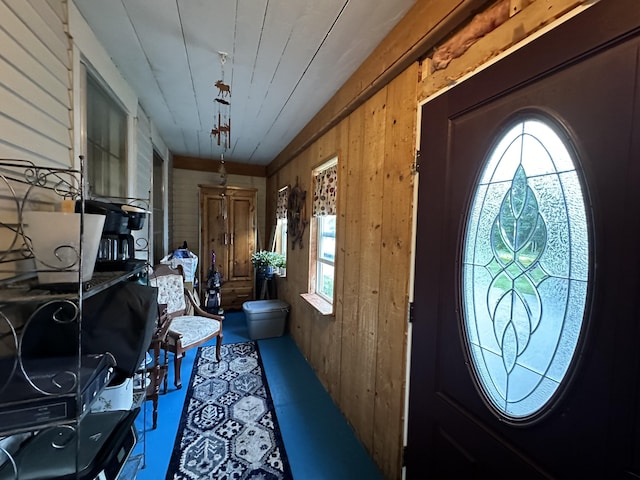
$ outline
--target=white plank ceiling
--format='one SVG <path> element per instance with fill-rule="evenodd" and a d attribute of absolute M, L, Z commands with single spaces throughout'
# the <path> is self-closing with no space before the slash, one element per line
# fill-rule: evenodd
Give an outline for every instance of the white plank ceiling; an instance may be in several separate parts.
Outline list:
<path fill-rule="evenodd" d="M 344 83 L 413 4 L 415 0 L 73 0 L 122 74 L 139 96 L 140 102 L 173 154 L 206 158 L 220 158 L 221 153 L 229 161 L 260 165 L 270 163 Z M 231 118 L 230 147 L 218 146 L 210 131 L 217 125 L 218 108 Z M 222 79 L 230 86 L 229 108 L 213 100 L 220 94 L 214 84 Z M 226 53 L 224 64 L 220 53 Z"/>

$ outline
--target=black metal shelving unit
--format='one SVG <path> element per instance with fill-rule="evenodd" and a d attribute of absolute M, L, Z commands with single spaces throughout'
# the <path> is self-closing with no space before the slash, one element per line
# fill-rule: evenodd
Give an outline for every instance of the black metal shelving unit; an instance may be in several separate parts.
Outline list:
<path fill-rule="evenodd" d="M 83 304 L 85 300 L 120 283 L 144 277 L 147 260 L 134 261 L 126 271 L 94 271 L 90 279 L 84 279 L 84 249 L 84 164 L 81 158 L 79 170 L 38 165 L 28 160 L 0 159 L 0 480 L 16 478 L 18 466 L 49 471 L 53 478 L 79 478 L 99 472 L 100 478 L 112 480 L 117 479 L 138 440 L 144 441 L 144 431 L 140 437 L 135 430 L 134 421 L 139 409 L 134 406 L 130 412 L 91 412 L 91 405 L 110 381 L 115 363 L 109 353 L 99 354 L 85 354 L 81 351 Z M 72 254 L 74 260 L 60 268 L 36 262 L 36 250 L 24 215 L 30 211 L 55 211 L 63 208 L 66 201 L 80 206 L 79 229 L 68 245 L 59 245 Z M 107 428 L 113 454 L 96 454 L 105 465 L 93 464 L 86 459 L 93 457 L 87 450 L 87 436 L 101 423 L 111 422 Z M 79 281 L 63 284 L 43 285 L 38 282 L 38 268 L 50 272 L 71 272 Z M 56 470 L 56 461 L 75 462 L 75 471 Z M 56 454 L 51 459 L 41 443 L 54 449 Z M 144 454 L 136 464 L 144 465 Z M 149 202 L 143 199 L 132 199 L 138 202 Z"/>

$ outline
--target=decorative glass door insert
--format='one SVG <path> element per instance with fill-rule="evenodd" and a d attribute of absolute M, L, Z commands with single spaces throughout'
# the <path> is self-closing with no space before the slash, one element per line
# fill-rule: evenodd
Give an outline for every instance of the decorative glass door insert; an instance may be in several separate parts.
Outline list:
<path fill-rule="evenodd" d="M 464 334 L 476 382 L 487 403 L 501 417 L 513 423 L 529 422 L 541 417 L 557 398 L 563 381 L 569 372 L 583 331 L 590 266 L 589 230 L 585 207 L 585 196 L 576 170 L 573 150 L 562 140 L 569 136 L 544 116 L 531 115 L 505 129 L 493 146 L 476 187 L 468 217 L 463 248 L 462 294 Z"/>

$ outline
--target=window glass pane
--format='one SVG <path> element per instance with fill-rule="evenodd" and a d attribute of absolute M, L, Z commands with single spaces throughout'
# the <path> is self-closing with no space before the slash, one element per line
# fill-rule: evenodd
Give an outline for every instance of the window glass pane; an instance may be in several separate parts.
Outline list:
<path fill-rule="evenodd" d="M 87 75 L 86 111 L 87 121 L 87 162 L 88 180 L 93 194 L 104 196 L 126 196 L 126 114 L 119 106 L 98 84 L 91 76 Z"/>
<path fill-rule="evenodd" d="M 285 258 L 286 260 L 287 252 L 288 237 L 287 234 L 287 220 L 286 218 L 282 220 L 281 229 L 281 252 L 280 252 Z"/>
<path fill-rule="evenodd" d="M 536 117 L 516 124 L 502 136 L 491 151 L 477 187 L 468 216 L 463 254 L 462 287 L 465 337 L 480 390 L 499 415 L 515 421 L 529 421 L 539 416 L 553 400 L 569 370 L 582 333 L 589 275 L 589 238 L 584 196 L 571 151 L 562 141 L 568 134 L 559 135 L 550 123 Z"/>
<path fill-rule="evenodd" d="M 319 263 L 318 268 L 318 293 L 324 297 L 326 297 L 329 301 L 333 300 L 334 272 L 334 267 L 323 263 Z"/>
<path fill-rule="evenodd" d="M 287 224 L 289 193 L 290 188 L 286 185 L 278 190 L 276 205 L 276 229 L 274 243 L 274 250 L 282 255 L 286 262 L 287 250 Z M 282 268 L 280 274 L 284 273 Z"/>
<path fill-rule="evenodd" d="M 275 247 L 275 251 L 282 254 L 286 260 L 287 248 L 287 218 L 277 218 L 276 230 Z"/>
<path fill-rule="evenodd" d="M 318 254 L 319 258 L 330 262 L 334 262 L 335 250 L 335 215 L 320 216 L 319 218 Z"/>
<path fill-rule="evenodd" d="M 318 230 L 317 241 L 317 249 L 318 253 L 317 264 L 317 285 L 316 287 L 317 293 L 325 297 L 330 301 L 333 301 L 333 295 L 334 269 L 333 265 L 335 257 L 335 237 L 336 215 L 326 215 L 317 217 Z"/>

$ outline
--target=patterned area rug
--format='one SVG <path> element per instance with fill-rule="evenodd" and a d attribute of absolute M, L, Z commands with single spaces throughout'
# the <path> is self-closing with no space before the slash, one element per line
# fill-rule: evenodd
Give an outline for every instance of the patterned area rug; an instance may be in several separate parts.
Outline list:
<path fill-rule="evenodd" d="M 257 342 L 244 342 L 222 346 L 222 360 L 218 364 L 215 359 L 215 347 L 202 347 L 198 349 L 172 456 L 166 476 L 167 480 L 214 480 L 248 479 L 259 480 L 292 479 L 292 476 L 262 365 Z"/>

